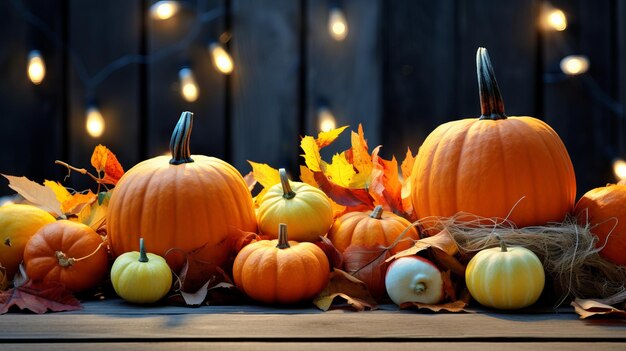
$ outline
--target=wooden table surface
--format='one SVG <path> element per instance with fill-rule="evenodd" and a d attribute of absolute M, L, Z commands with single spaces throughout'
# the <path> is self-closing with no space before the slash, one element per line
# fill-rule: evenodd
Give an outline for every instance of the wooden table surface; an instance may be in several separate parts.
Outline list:
<path fill-rule="evenodd" d="M 210 306 L 195 308 L 164 306 L 143 307 L 128 304 L 120 300 L 84 302 L 84 310 L 37 315 L 26 313 L 11 313 L 0 316 L 0 350 L 123 350 L 259 350 L 313 349 L 340 350 L 436 350 L 483 350 L 487 349 L 528 350 L 626 350 L 626 320 L 613 318 L 596 318 L 580 320 L 571 308 L 562 308 L 557 311 L 526 311 L 522 313 L 503 313 L 484 310 L 478 310 L 468 313 L 425 313 L 412 310 L 399 310 L 393 305 L 382 305 L 378 311 L 356 312 L 348 310 L 320 311 L 313 308 L 277 309 L 258 306 Z"/>

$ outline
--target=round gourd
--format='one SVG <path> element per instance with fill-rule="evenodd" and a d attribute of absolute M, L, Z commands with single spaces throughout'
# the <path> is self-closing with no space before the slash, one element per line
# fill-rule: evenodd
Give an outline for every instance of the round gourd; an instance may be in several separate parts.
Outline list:
<path fill-rule="evenodd" d="M 60 220 L 44 226 L 26 243 L 24 254 L 24 262 L 26 273 L 32 280 L 45 282 L 52 281 L 64 284 L 69 291 L 80 292 L 96 287 L 101 281 L 108 268 L 108 257 L 106 247 L 102 237 L 89 227 L 81 223 L 65 220 Z"/>
<path fill-rule="evenodd" d="M 385 285 L 388 295 L 395 304 L 400 305 L 406 302 L 417 302 L 427 304 L 436 304 L 442 301 L 443 297 L 443 281 L 440 270 L 431 262 L 423 257 L 416 256 L 400 257 L 392 262 L 387 271 L 385 278 Z"/>
<path fill-rule="evenodd" d="M 597 247 L 603 247 L 599 254 L 608 260 L 616 264 L 626 266 L 626 185 L 608 185 L 606 186 L 593 189 L 589 191 L 580 198 L 574 210 L 579 223 L 583 225 L 588 222 L 590 225 L 590 231 L 598 237 Z"/>
<path fill-rule="evenodd" d="M 140 238 L 139 251 L 128 252 L 117 257 L 111 269 L 111 281 L 115 291 L 120 297 L 129 302 L 141 304 L 153 303 L 163 298 L 170 290 L 172 282 L 172 273 L 166 261 L 160 256 L 150 253 L 146 253 L 143 238 Z"/>
<path fill-rule="evenodd" d="M 398 238 L 411 224 L 409 221 L 391 212 L 383 211 L 382 206 L 378 205 L 373 211 L 357 212 L 349 212 L 343 215 L 336 220 L 328 234 L 328 237 L 337 249 L 342 252 L 352 245 L 364 247 L 372 247 L 380 245 L 386 247 L 394 243 Z M 419 236 L 415 228 L 411 227 L 406 233 L 390 251 L 394 254 L 409 248 L 414 245 L 414 240 L 418 240 Z"/>
<path fill-rule="evenodd" d="M 477 54 L 478 79 L 482 114 L 479 118 L 462 119 L 439 125 L 424 141 L 417 155 L 412 172 L 412 202 L 418 219 L 430 216 L 452 216 L 462 211 L 484 217 L 508 218 L 519 227 L 544 224 L 554 221 L 561 222 L 573 208 L 576 194 L 576 184 L 574 170 L 566 148 L 555 131 L 543 121 L 530 117 L 506 117 L 504 106 L 486 49 L 480 47 Z"/>
<path fill-rule="evenodd" d="M 21 204 L 9 204 L 0 207 L 0 263 L 6 270 L 5 274 L 10 281 L 18 270 L 18 265 L 22 262 L 25 245 L 32 236 L 42 227 L 47 224 L 55 221 L 55 218 L 47 212 L 41 209 L 31 205 Z"/>
<path fill-rule="evenodd" d="M 324 192 L 308 184 L 299 182 L 290 182 L 285 169 L 281 168 L 279 171 L 281 183 L 272 186 L 263 197 L 259 206 L 258 215 L 259 229 L 261 233 L 272 238 L 278 238 L 279 223 L 285 223 L 289 228 L 290 238 L 295 241 L 306 241 L 311 242 L 318 241 L 320 236 L 325 235 L 331 227 L 333 220 L 333 210 L 329 199 Z"/>
<path fill-rule="evenodd" d="M 175 248 L 187 252 L 194 252 L 195 258 L 221 266 L 227 259 L 231 250 L 229 238 L 235 228 L 243 231 L 256 232 L 256 219 L 251 194 L 240 173 L 229 164 L 217 158 L 200 155 L 191 155 L 189 145 L 193 113 L 183 112 L 172 135 L 170 146 L 172 157 L 160 156 L 139 163 L 126 172 L 117 184 L 111 197 L 107 215 L 107 226 L 110 246 L 114 257 L 133 250 L 142 236 L 150 243 L 151 252 L 164 257 L 169 250 Z M 178 270 L 183 262 L 181 255 L 169 255 L 165 257 L 173 270 Z"/>
<path fill-rule="evenodd" d="M 252 299 L 269 304 L 291 304 L 310 300 L 322 291 L 328 282 L 329 274 L 329 263 L 325 254 L 317 245 L 307 242 L 300 243 L 293 241 L 288 241 L 286 224 L 279 224 L 279 238 L 275 240 L 263 240 L 247 245 L 238 253 L 233 266 L 233 276 L 235 284 Z"/>
<path fill-rule="evenodd" d="M 498 309 L 517 309 L 529 306 L 535 303 L 542 293 L 545 282 L 545 273 L 541 262 L 533 252 L 523 247 L 513 247 L 507 248 L 504 242 L 500 240 L 501 246 L 482 250 L 471 259 L 466 269 L 466 284 L 471 295 L 482 305 Z"/>

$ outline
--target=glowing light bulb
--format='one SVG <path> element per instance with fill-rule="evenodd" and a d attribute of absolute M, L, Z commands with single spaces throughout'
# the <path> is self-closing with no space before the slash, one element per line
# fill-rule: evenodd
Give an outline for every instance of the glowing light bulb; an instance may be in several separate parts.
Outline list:
<path fill-rule="evenodd" d="M 625 180 L 626 180 L 626 161 L 622 159 L 615 159 L 613 163 L 613 170 L 615 175 L 618 180 L 618 181 Z"/>
<path fill-rule="evenodd" d="M 160 20 L 166 20 L 176 15 L 180 8 L 179 3 L 175 1 L 165 0 L 161 0 L 153 4 L 150 8 L 151 15 L 153 19 Z"/>
<path fill-rule="evenodd" d="M 320 107 L 318 111 L 318 113 L 319 127 L 322 132 L 327 132 L 336 128 L 336 120 L 329 108 L 325 107 Z"/>
<path fill-rule="evenodd" d="M 199 89 L 192 70 L 188 67 L 184 67 L 179 71 L 179 75 L 181 94 L 184 99 L 189 102 L 193 102 L 197 100 L 199 96 Z"/>
<path fill-rule="evenodd" d="M 542 17 L 540 22 L 544 30 L 564 31 L 567 27 L 567 18 L 564 12 L 561 10 L 552 6 L 550 3 L 544 3 L 542 7 L 541 16 Z"/>
<path fill-rule="evenodd" d="M 209 48 L 211 53 L 212 58 L 212 62 L 215 68 L 219 71 L 224 74 L 231 74 L 234 68 L 234 64 L 232 59 L 230 55 L 220 44 L 216 43 L 212 43 Z"/>
<path fill-rule="evenodd" d="M 28 56 L 28 76 L 33 84 L 38 85 L 42 82 L 45 76 L 46 72 L 45 63 L 41 54 L 38 50 L 31 50 Z"/>
<path fill-rule="evenodd" d="M 105 122 L 103 117 L 98 107 L 94 105 L 90 105 L 87 109 L 86 114 L 86 129 L 88 133 L 91 137 L 96 138 L 100 137 L 103 133 L 105 129 Z"/>
<path fill-rule="evenodd" d="M 582 74 L 588 71 L 590 63 L 587 57 L 582 55 L 570 55 L 563 58 L 560 62 L 560 67 L 563 72 L 564 73 L 571 76 L 578 75 Z"/>
<path fill-rule="evenodd" d="M 348 31 L 348 25 L 344 14 L 342 10 L 338 7 L 332 7 L 330 11 L 329 18 L 328 27 L 330 34 L 335 40 L 339 41 L 343 41 L 347 37 Z"/>

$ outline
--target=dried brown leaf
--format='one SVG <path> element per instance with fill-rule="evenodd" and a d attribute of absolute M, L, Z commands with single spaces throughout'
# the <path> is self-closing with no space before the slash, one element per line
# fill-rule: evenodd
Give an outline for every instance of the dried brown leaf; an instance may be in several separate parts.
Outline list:
<path fill-rule="evenodd" d="M 19 177 L 1 174 L 9 180 L 9 187 L 34 205 L 39 207 L 46 211 L 51 213 L 57 217 L 61 217 L 64 213 L 61 209 L 61 204 L 57 198 L 55 192 L 50 188 L 39 184 L 24 177 Z"/>
<path fill-rule="evenodd" d="M 414 255 L 424 250 L 432 247 L 440 250 L 450 256 L 454 256 L 458 251 L 458 246 L 448 231 L 444 229 L 435 235 L 418 240 L 415 242 L 414 246 L 406 250 L 400 252 L 388 259 L 390 261 L 397 258 Z"/>
<path fill-rule="evenodd" d="M 580 319 L 583 319 L 594 316 L 610 315 L 622 318 L 626 318 L 626 311 L 616 308 L 593 299 L 583 299 L 577 298 L 571 302 L 571 306 L 573 306 Z"/>
<path fill-rule="evenodd" d="M 344 263 L 343 255 L 334 245 L 328 238 L 324 236 L 325 237 L 320 237 L 320 241 L 314 243 L 323 250 L 327 257 L 331 268 L 342 268 Z"/>
<path fill-rule="evenodd" d="M 58 312 L 59 311 L 65 311 L 78 310 L 82 308 L 80 303 L 62 284 L 54 282 L 34 283 L 29 279 L 27 282 L 21 285 L 16 285 L 16 287 L 0 293 L 0 314 L 4 314 L 8 312 L 11 307 L 15 306 L 22 310 L 29 310 L 35 313 L 40 314 L 50 311 Z"/>
<path fill-rule="evenodd" d="M 325 289 L 314 299 L 313 303 L 321 310 L 326 311 L 331 308 L 337 297 L 343 298 L 347 303 L 351 307 L 358 311 L 363 311 L 367 309 L 372 310 L 377 309 L 377 305 L 375 300 L 371 295 L 365 283 L 355 278 L 349 274 L 339 269 L 334 269 L 329 278 L 329 282 Z"/>
<path fill-rule="evenodd" d="M 419 310 L 422 309 L 428 310 L 434 312 L 446 311 L 449 312 L 466 312 L 465 307 L 467 307 L 468 303 L 461 300 L 456 301 L 433 305 L 434 304 L 425 304 L 417 302 L 407 302 L 400 305 L 400 309 L 405 309 L 414 308 Z"/>

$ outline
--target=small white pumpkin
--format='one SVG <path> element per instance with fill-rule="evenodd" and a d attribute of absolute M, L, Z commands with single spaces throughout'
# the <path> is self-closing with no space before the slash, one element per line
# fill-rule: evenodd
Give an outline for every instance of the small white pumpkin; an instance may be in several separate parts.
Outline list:
<path fill-rule="evenodd" d="M 433 263 L 426 259 L 419 256 L 409 256 L 400 258 L 391 263 L 387 271 L 385 279 L 385 284 L 388 295 L 395 304 L 400 305 L 406 302 L 416 302 L 428 304 L 438 304 L 443 298 L 443 281 L 441 272 Z"/>

